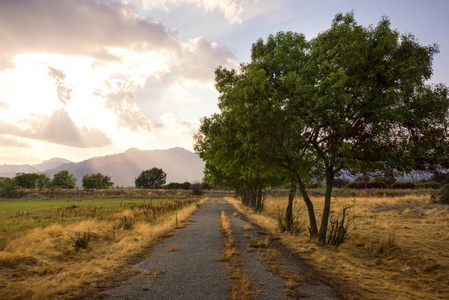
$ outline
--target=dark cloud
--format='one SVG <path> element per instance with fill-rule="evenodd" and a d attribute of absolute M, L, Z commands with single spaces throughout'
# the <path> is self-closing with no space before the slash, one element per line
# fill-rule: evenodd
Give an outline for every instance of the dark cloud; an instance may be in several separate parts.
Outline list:
<path fill-rule="evenodd" d="M 13 138 L 6 137 L 2 136 L 0 136 L 0 145 L 3 147 L 14 147 L 29 148 L 30 146 L 28 143 L 20 141 L 20 140 Z"/>
<path fill-rule="evenodd" d="M 0 122 L 0 134 L 8 134 L 33 139 L 46 141 L 57 144 L 81 148 L 88 148 L 105 147 L 111 145 L 111 140 L 106 134 L 96 129 L 89 129 L 85 127 L 78 128 L 65 110 L 61 109 L 54 112 L 50 117 L 44 116 L 38 116 L 30 117 L 29 119 L 20 121 L 18 125 L 1 121 Z"/>
<path fill-rule="evenodd" d="M 44 53 L 57 53 L 72 56 L 87 56 L 103 60 L 119 60 L 119 58 L 109 53 L 109 48 L 124 48 L 136 51 L 151 51 L 170 48 L 178 48 L 177 32 L 168 30 L 163 25 L 150 19 L 138 17 L 131 8 L 116 2 L 105 2 L 86 0 L 1 0 L 0 5 L 0 38 L 2 45 L 0 52 L 0 69 L 12 67 L 13 57 L 18 54 L 39 52 Z"/>
<path fill-rule="evenodd" d="M 66 74 L 64 74 L 63 70 L 54 68 L 52 67 L 48 67 L 49 71 L 49 76 L 55 81 L 57 94 L 58 94 L 58 98 L 65 106 L 67 103 L 71 98 L 70 93 L 71 95 L 72 89 L 68 87 L 64 85 L 64 79 L 66 78 Z"/>

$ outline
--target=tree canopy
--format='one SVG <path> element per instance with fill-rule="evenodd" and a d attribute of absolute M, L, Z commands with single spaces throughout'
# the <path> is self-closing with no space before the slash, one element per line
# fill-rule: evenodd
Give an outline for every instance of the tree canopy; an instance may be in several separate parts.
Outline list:
<path fill-rule="evenodd" d="M 66 170 L 64 170 L 55 174 L 51 182 L 51 186 L 69 189 L 71 189 L 75 188 L 77 181 L 77 179 L 71 174 Z"/>
<path fill-rule="evenodd" d="M 83 176 L 82 181 L 82 185 L 84 189 L 107 189 L 113 186 L 115 184 L 111 181 L 111 177 L 107 176 L 104 175 L 100 173 L 95 173 L 97 174 L 87 174 Z"/>
<path fill-rule="evenodd" d="M 206 170 L 211 177 L 236 187 L 250 181 L 244 174 L 255 174 L 260 178 L 268 178 L 273 169 L 278 176 L 295 181 L 308 208 L 311 234 L 325 243 L 334 179 L 343 171 L 355 174 L 378 173 L 392 174 L 409 172 L 413 170 L 432 171 L 448 166 L 448 88 L 443 85 L 429 85 L 425 82 L 431 77 L 433 56 L 438 52 L 438 45 L 421 46 L 411 34 L 402 34 L 390 28 L 390 21 L 384 16 L 376 26 L 364 27 L 356 23 L 353 13 L 336 15 L 330 28 L 308 42 L 302 34 L 282 32 L 269 36 L 266 41 L 259 39 L 252 47 L 251 63 L 241 66 L 239 70 L 228 70 L 221 67 L 216 70 L 216 88 L 220 92 L 219 105 L 221 113 L 204 119 L 197 135 L 195 149 L 206 162 Z M 324 179 L 326 184 L 325 203 L 319 231 L 315 218 L 313 204 L 308 195 L 306 184 L 310 178 Z"/>
<path fill-rule="evenodd" d="M 166 182 L 166 174 L 162 169 L 154 167 L 154 168 L 148 170 L 142 171 L 140 175 L 135 179 L 135 186 L 138 188 L 149 188 L 153 189 L 162 187 Z"/>

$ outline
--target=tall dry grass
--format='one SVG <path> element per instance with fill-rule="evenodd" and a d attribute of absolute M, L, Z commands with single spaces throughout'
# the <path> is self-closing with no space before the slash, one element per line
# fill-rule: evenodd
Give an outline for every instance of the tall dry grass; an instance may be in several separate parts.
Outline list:
<path fill-rule="evenodd" d="M 86 220 L 55 224 L 31 229 L 9 239 L 4 248 L 0 253 L 0 299 L 71 299 L 81 297 L 86 291 L 94 287 L 112 275 L 116 269 L 125 265 L 128 260 L 162 237 L 169 234 L 175 227 L 177 223 L 185 221 L 197 208 L 197 201 L 175 212 L 169 210 L 150 221 L 145 219 L 144 210 L 132 210 L 116 208 L 107 217 L 103 215 L 101 219 L 95 218 L 90 218 Z M 88 248 L 76 251 L 74 245 L 75 232 L 82 233 L 92 233 Z M 125 217 L 133 222 L 131 227 L 120 226 Z M 202 202 L 208 200 L 204 198 Z"/>
<path fill-rule="evenodd" d="M 410 195 L 401 197 L 389 198 L 361 197 L 332 199 L 332 213 L 335 217 L 341 211 L 340 207 L 353 205 L 349 213 L 355 218 L 350 230 L 350 239 L 339 247 L 322 246 L 314 241 L 310 241 L 307 233 L 307 210 L 300 198 L 295 201 L 294 212 L 303 223 L 304 230 L 298 236 L 279 232 L 276 227 L 276 215 L 280 209 L 285 210 L 287 203 L 287 197 L 267 197 L 265 204 L 265 213 L 256 214 L 241 205 L 239 201 L 230 198 L 226 199 L 242 213 L 246 214 L 250 220 L 279 237 L 281 242 L 308 262 L 319 274 L 323 274 L 347 299 L 449 299 L 449 208 L 441 205 L 430 204 L 429 196 L 419 195 Z M 312 197 L 318 221 L 320 220 L 324 197 Z"/>

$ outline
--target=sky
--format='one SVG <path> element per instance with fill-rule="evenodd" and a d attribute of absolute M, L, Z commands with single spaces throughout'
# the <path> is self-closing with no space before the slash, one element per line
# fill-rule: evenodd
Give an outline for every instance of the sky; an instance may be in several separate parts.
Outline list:
<path fill-rule="evenodd" d="M 363 26 L 376 25 L 383 15 L 391 20 L 391 27 L 402 33 L 412 33 L 422 45 L 438 44 L 441 52 L 435 56 L 431 84 L 442 83 L 449 86 L 449 1 L 443 0 L 195 0 L 0 0 L 0 164 L 35 164 L 54 157 L 64 158 L 76 162 L 93 157 L 120 153 L 130 148 L 146 150 L 180 147 L 193 151 L 193 136 L 198 130 L 201 118 L 218 112 L 218 93 L 214 87 L 214 70 L 219 66 L 236 69 L 240 63 L 249 63 L 252 43 L 281 31 L 292 31 L 304 34 L 310 40 L 329 28 L 336 13 L 354 11 L 356 21 Z"/>

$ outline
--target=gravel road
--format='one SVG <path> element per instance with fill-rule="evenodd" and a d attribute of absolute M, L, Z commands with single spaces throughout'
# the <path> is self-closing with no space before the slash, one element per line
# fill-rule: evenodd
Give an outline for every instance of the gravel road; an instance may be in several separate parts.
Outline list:
<path fill-rule="evenodd" d="M 176 230 L 174 235 L 155 247 L 150 256 L 143 262 L 135 266 L 136 276 L 119 287 L 104 292 L 107 296 L 103 299 L 168 299 L 172 300 L 181 299 L 229 299 L 229 292 L 232 283 L 227 272 L 227 262 L 219 260 L 223 252 L 224 237 L 220 231 L 220 214 L 222 210 L 227 214 L 242 255 L 245 270 L 250 277 L 253 289 L 258 291 L 254 299 L 289 299 L 284 290 L 285 280 L 267 271 L 267 266 L 263 263 L 262 255 L 259 251 L 249 252 L 245 251 L 251 242 L 249 237 L 264 233 L 237 217 L 233 216 L 234 210 L 231 205 L 221 199 L 210 199 L 206 205 L 194 213 L 186 227 Z M 336 299 L 331 294 L 330 288 L 320 285 L 300 285 L 301 292 L 296 294 L 302 299 Z M 282 260 L 287 263 L 290 271 L 299 273 L 303 272 L 300 265 L 293 261 L 287 255 L 283 255 Z M 176 245 L 180 249 L 173 251 L 168 251 Z M 296 298 L 295 294 L 290 294 L 291 297 Z"/>

